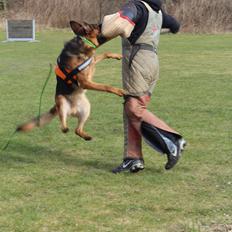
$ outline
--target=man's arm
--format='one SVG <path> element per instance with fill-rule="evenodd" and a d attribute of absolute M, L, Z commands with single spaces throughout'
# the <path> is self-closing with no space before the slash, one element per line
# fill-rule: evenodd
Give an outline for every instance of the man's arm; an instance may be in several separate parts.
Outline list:
<path fill-rule="evenodd" d="M 175 18 L 170 15 L 169 15 L 163 11 L 162 12 L 163 16 L 163 20 L 162 29 L 168 29 L 171 33 L 175 33 L 174 34 L 178 32 L 180 28 L 180 24 Z M 168 32 L 166 30 L 162 30 L 162 32 L 164 31 Z"/>
<path fill-rule="evenodd" d="M 133 30 L 135 26 L 137 19 L 137 9 L 135 5 L 131 2 L 126 4 L 122 7 L 120 11 L 114 14 L 105 16 L 103 20 L 101 28 L 102 36 L 103 36 L 108 40 L 112 39 L 118 36 L 125 37 L 123 38 L 128 38 Z"/>

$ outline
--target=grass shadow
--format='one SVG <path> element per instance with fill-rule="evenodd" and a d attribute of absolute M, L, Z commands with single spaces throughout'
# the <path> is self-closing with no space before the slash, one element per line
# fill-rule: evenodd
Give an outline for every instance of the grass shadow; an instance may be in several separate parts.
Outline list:
<path fill-rule="evenodd" d="M 109 159 L 105 159 L 104 157 L 95 159 L 95 157 L 90 150 L 86 150 L 86 154 L 83 154 L 83 150 L 82 148 L 79 155 L 77 149 L 76 156 L 73 151 L 69 153 L 66 149 L 58 149 L 53 147 L 51 148 L 44 146 L 36 144 L 25 144 L 21 143 L 19 144 L 14 144 L 14 146 L 11 146 L 5 151 L 0 152 L 0 159 L 1 163 L 6 163 L 14 165 L 20 163 L 28 164 L 41 163 L 54 161 L 63 163 L 68 166 L 73 165 L 71 166 L 81 167 L 85 166 L 89 168 L 92 168 L 101 170 L 110 171 L 114 168 L 115 164 Z"/>

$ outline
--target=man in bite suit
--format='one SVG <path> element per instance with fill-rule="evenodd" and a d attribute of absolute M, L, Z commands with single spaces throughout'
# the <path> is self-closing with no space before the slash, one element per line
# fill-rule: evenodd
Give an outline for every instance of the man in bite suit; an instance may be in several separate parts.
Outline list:
<path fill-rule="evenodd" d="M 114 14 L 105 16 L 102 23 L 102 32 L 98 42 L 103 43 L 118 36 L 122 36 L 122 48 L 123 52 L 122 73 L 123 87 L 126 93 L 124 107 L 124 154 L 123 161 L 119 166 L 112 170 L 116 174 L 124 171 L 137 172 L 144 169 L 144 162 L 142 150 L 142 136 L 147 143 L 160 153 L 167 155 L 167 163 L 164 165 L 166 170 L 173 168 L 177 163 L 186 143 L 181 135 L 156 116 L 147 110 L 147 106 L 150 101 L 154 88 L 159 77 L 159 63 L 157 53 L 161 30 L 164 28 L 168 29 L 171 33 L 178 33 L 180 25 L 173 17 L 165 13 L 162 9 L 162 4 L 161 0 L 133 0 L 124 5 L 120 11 Z"/>

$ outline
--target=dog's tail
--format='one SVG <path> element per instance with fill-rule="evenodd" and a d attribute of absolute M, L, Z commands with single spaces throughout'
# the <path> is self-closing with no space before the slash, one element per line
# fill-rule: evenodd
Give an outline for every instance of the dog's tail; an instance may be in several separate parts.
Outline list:
<path fill-rule="evenodd" d="M 47 124 L 52 121 L 53 118 L 57 115 L 57 111 L 56 106 L 54 106 L 48 111 L 50 112 L 45 113 L 38 117 L 36 117 L 27 122 L 22 124 L 17 127 L 16 131 L 21 132 L 28 132 L 35 128 L 36 127 L 41 127 Z"/>

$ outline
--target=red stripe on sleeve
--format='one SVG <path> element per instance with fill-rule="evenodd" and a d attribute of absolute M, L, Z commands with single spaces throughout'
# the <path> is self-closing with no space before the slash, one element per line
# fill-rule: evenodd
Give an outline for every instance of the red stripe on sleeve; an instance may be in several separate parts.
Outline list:
<path fill-rule="evenodd" d="M 121 18 L 125 19 L 131 24 L 134 26 L 135 26 L 135 23 L 128 17 L 122 14 L 122 11 L 120 11 L 118 12 Z"/>

